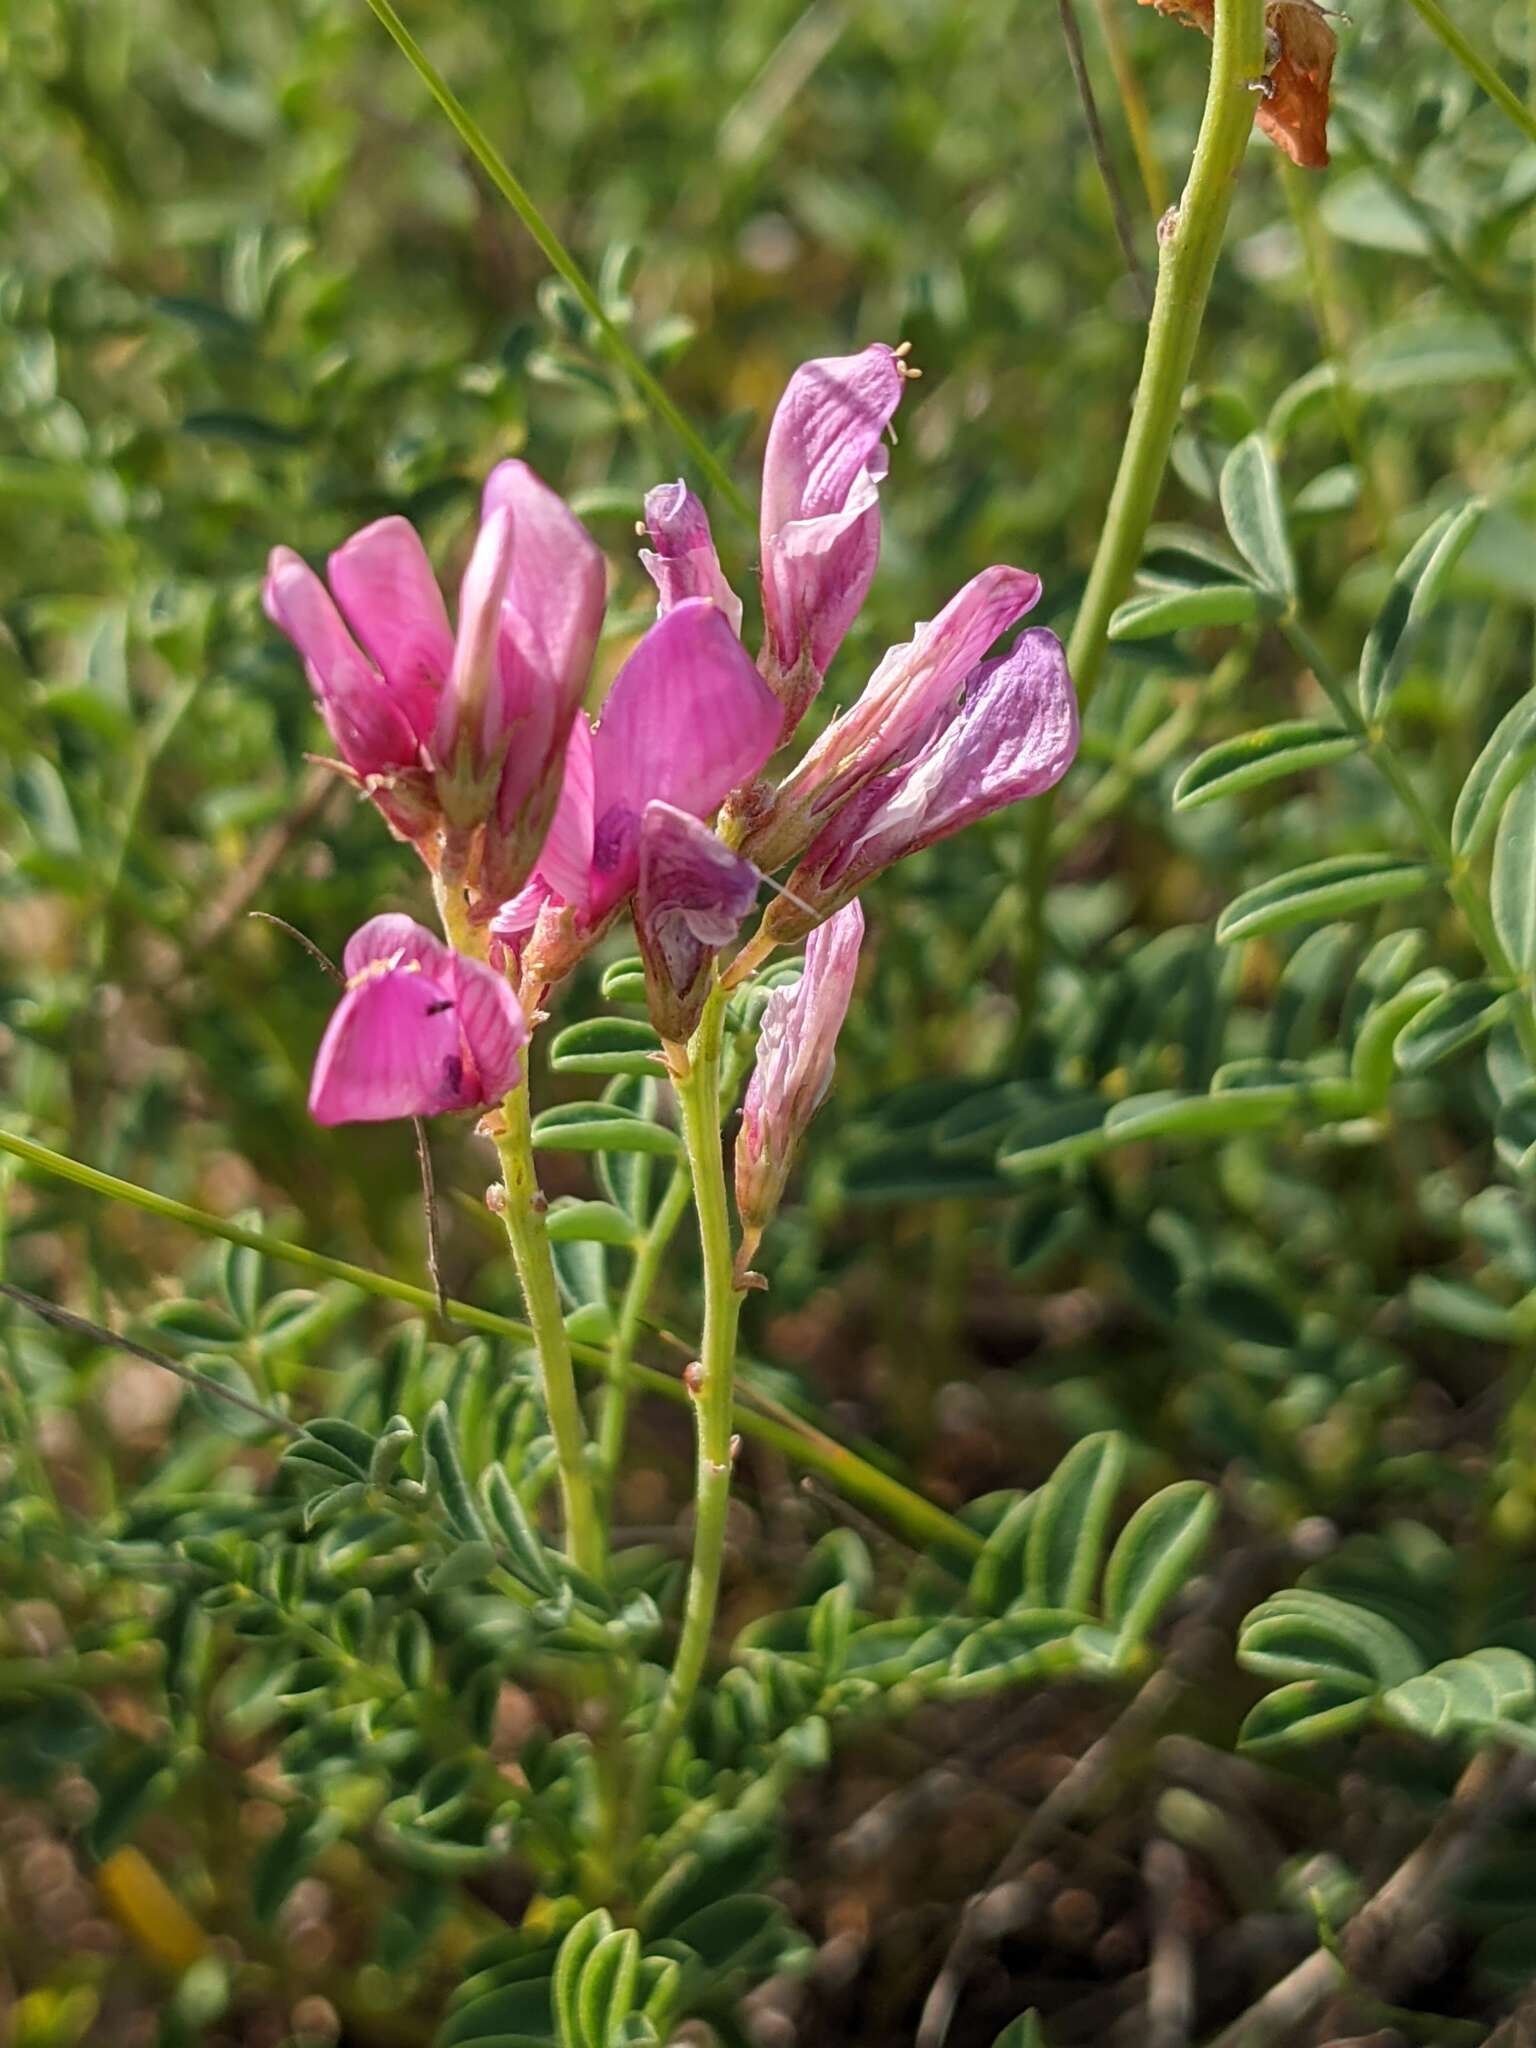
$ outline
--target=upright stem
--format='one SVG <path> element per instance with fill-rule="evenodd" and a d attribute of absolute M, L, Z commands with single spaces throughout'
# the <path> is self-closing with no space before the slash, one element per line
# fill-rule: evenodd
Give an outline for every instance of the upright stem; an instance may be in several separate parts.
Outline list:
<path fill-rule="evenodd" d="M 720 1071 L 726 1003 L 725 990 L 715 985 L 689 1049 L 687 1074 L 676 1077 L 700 1236 L 704 1279 L 704 1323 L 696 1403 L 697 1449 L 693 1551 L 683 1619 L 670 1679 L 643 1761 L 637 1789 L 642 1802 L 684 1722 L 704 1669 L 717 1608 L 726 1534 L 733 1455 L 733 1374 L 741 1295 L 736 1286 L 720 1127 Z M 643 1825 L 643 1806 L 637 1801 L 636 1821 Z"/>
<path fill-rule="evenodd" d="M 1081 707 L 1086 710 L 1096 687 L 1107 643 L 1110 618 L 1128 590 L 1160 492 L 1238 175 L 1257 105 L 1251 84 L 1263 73 L 1264 0 L 1216 0 L 1211 76 L 1190 174 L 1179 208 L 1160 225 L 1158 277 L 1144 360 L 1123 452 L 1097 550 L 1066 652 Z M 1045 795 L 1030 807 L 1024 876 L 1028 926 L 1020 982 L 1021 1008 L 1030 1010 L 1041 950 L 1044 898 L 1049 877 L 1052 800 Z"/>
<path fill-rule="evenodd" d="M 622 1454 L 633 1382 L 634 1356 L 644 1318 L 667 1249 L 688 1204 L 691 1183 L 687 1165 L 678 1164 L 635 1256 L 622 1302 L 609 1357 L 609 1378 L 603 1401 L 598 1437 L 599 1462 L 605 1494 L 611 1493 Z"/>
<path fill-rule="evenodd" d="M 605 1569 L 605 1546 L 587 1454 L 587 1439 L 576 1387 L 574 1369 L 544 1217 L 545 1203 L 537 1184 L 533 1160 L 527 1072 L 503 1100 L 503 1131 L 496 1141 L 505 1191 L 503 1216 L 535 1342 L 560 1478 L 568 1554 L 578 1569 L 597 1579 Z"/>

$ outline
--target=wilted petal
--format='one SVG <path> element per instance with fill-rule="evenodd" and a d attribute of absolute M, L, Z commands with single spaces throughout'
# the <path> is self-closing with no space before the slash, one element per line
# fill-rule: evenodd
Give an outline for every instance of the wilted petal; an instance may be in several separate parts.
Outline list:
<path fill-rule="evenodd" d="M 963 686 L 999 635 L 1030 611 L 1040 596 L 1040 579 L 1031 572 L 995 565 L 970 580 L 933 621 L 919 623 L 911 640 L 889 649 L 852 708 L 825 729 L 778 791 L 770 808 L 749 832 L 744 850 L 769 873 L 803 851 L 823 821 L 866 781 L 905 760 L 947 716 Z"/>
<path fill-rule="evenodd" d="M 798 983 L 774 990 L 765 1005 L 753 1073 L 747 1087 L 735 1156 L 737 1209 L 749 1238 L 754 1240 L 778 1208 L 796 1147 L 830 1086 L 837 1038 L 849 1007 L 865 924 L 859 904 L 852 902 L 812 933 L 806 948 L 804 969 Z"/>
<path fill-rule="evenodd" d="M 329 581 L 339 607 L 407 717 L 419 741 L 430 746 L 433 739 L 439 696 L 453 660 L 454 643 L 442 597 L 420 538 L 406 519 L 391 515 L 359 531 L 329 557 Z"/>
<path fill-rule="evenodd" d="M 775 747 L 780 709 L 717 606 L 694 598 L 672 609 L 649 629 L 614 680 L 593 737 L 594 819 L 589 920 L 595 925 L 633 889 L 637 876 L 641 816 L 648 802 L 657 798 L 699 817 L 712 813 L 730 789 L 754 775 Z"/>
<path fill-rule="evenodd" d="M 790 879 L 786 895 L 771 905 L 764 926 L 783 942 L 805 930 L 805 916 L 790 899 L 799 898 L 824 914 L 898 859 L 933 844 L 1009 804 L 1043 793 L 1061 779 L 1078 750 L 1079 724 L 1076 699 L 1060 641 L 1045 628 L 1023 632 L 1007 654 L 980 667 L 967 685 L 964 700 L 913 761 L 868 785 L 830 820 Z"/>
<path fill-rule="evenodd" d="M 653 801 L 645 809 L 640 833 L 639 870 L 634 909 L 635 930 L 645 963 L 650 1017 L 663 1038 L 677 1044 L 688 1040 L 697 1024 L 707 992 L 711 962 L 720 949 L 735 939 L 741 922 L 755 903 L 759 880 L 757 869 L 726 847 L 705 824 L 668 803 Z"/>
<path fill-rule="evenodd" d="M 868 591 L 879 558 L 878 488 L 889 462 L 881 438 L 899 403 L 904 381 L 900 359 L 884 344 L 875 344 L 854 356 L 813 360 L 794 372 L 775 415 L 765 452 L 761 524 L 761 569 L 769 674 L 785 704 L 785 734 L 798 722 Z"/>
<path fill-rule="evenodd" d="M 640 559 L 659 591 L 658 616 L 691 597 L 708 598 L 722 609 L 736 634 L 740 635 L 743 606 L 728 584 L 719 562 L 704 506 L 681 479 L 675 483 L 658 486 L 647 493 L 644 503 L 645 522 L 654 548 L 640 550 Z"/>
<path fill-rule="evenodd" d="M 325 721 L 346 764 L 362 779 L 413 768 L 418 762 L 417 738 L 409 720 L 353 640 L 323 582 L 295 552 L 282 546 L 271 552 L 262 600 L 268 618 L 284 632 L 300 653 Z"/>

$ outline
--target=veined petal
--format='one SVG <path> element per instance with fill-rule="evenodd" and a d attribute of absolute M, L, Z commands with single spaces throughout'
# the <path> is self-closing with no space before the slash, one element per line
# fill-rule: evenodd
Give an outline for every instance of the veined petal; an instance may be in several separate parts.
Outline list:
<path fill-rule="evenodd" d="M 878 489 L 889 463 L 881 438 L 899 402 L 904 382 L 902 366 L 892 349 L 877 343 L 854 356 L 816 360 L 795 371 L 776 412 L 765 453 L 761 525 L 761 573 L 769 678 L 785 705 L 785 735 L 797 724 L 862 603 L 877 566 L 880 543 Z"/>
<path fill-rule="evenodd" d="M 483 963 L 457 954 L 452 959 L 451 980 L 463 1053 L 464 1108 L 498 1102 L 519 1079 L 521 1050 L 528 1036 L 522 1011 L 509 983 Z"/>
<path fill-rule="evenodd" d="M 593 736 L 594 818 L 590 916 L 595 924 L 633 889 L 637 875 L 641 815 L 647 803 L 657 798 L 699 817 L 711 813 L 729 791 L 755 774 L 775 747 L 780 721 L 779 707 L 716 605 L 694 598 L 675 607 L 650 628 L 615 678 Z"/>
<path fill-rule="evenodd" d="M 432 743 L 440 692 L 452 664 L 454 643 L 441 593 L 416 530 L 403 518 L 391 515 L 359 531 L 329 557 L 329 581 L 337 603 L 423 744 Z"/>
<path fill-rule="evenodd" d="M 511 514 L 498 509 L 483 521 L 462 581 L 453 662 L 439 710 L 434 748 L 440 767 L 445 811 L 454 822 L 470 827 L 483 821 L 490 791 L 499 778 L 508 732 L 507 708 L 497 669 L 503 597 L 511 568 L 513 533 Z"/>
<path fill-rule="evenodd" d="M 267 617 L 290 639 L 303 657 L 310 682 L 328 727 L 345 763 L 361 778 L 386 775 L 418 764 L 417 738 L 409 720 L 353 640 L 323 582 L 294 551 L 281 546 L 271 552 L 262 598 Z"/>
<path fill-rule="evenodd" d="M 682 480 L 655 487 L 646 494 L 643 515 L 654 549 L 642 549 L 639 557 L 659 592 L 658 617 L 690 597 L 705 597 L 717 604 L 739 636 L 744 608 L 723 575 L 704 506 Z"/>
<path fill-rule="evenodd" d="M 687 1041 L 698 1021 L 706 997 L 710 964 L 720 948 L 732 942 L 755 901 L 760 878 L 755 868 L 724 845 L 701 821 L 667 803 L 653 800 L 644 810 L 639 843 L 639 869 L 634 908 L 636 934 L 645 963 L 650 1016 L 661 1036 L 674 1044 Z"/>
<path fill-rule="evenodd" d="M 332 1018 L 319 1048 L 310 1093 L 310 1111 L 318 1122 L 329 1125 L 431 1115 L 462 1106 L 463 1062 L 452 994 L 447 985 L 416 969 L 382 967 L 348 989 Z"/>
<path fill-rule="evenodd" d="M 576 712 L 565 753 L 561 792 L 550 827 L 538 856 L 537 876 L 550 892 L 578 909 L 585 909 L 589 892 L 593 845 L 593 733 L 584 712 Z"/>
<path fill-rule="evenodd" d="M 349 939 L 343 954 L 343 968 L 349 983 L 384 962 L 390 965 L 410 964 L 418 971 L 442 982 L 448 980 L 453 954 L 440 938 L 403 913 L 383 913 L 367 921 Z"/>

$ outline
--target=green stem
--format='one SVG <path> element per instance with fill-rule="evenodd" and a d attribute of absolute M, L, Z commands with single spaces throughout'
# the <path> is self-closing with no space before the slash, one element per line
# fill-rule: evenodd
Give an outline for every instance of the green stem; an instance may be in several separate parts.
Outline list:
<path fill-rule="evenodd" d="M 742 1295 L 737 1286 L 720 1132 L 720 1074 L 726 995 L 716 983 L 688 1051 L 688 1072 L 676 1079 L 701 1244 L 705 1304 L 696 1407 L 697 1452 L 693 1551 L 682 1624 L 668 1687 L 651 1732 L 638 1777 L 634 1821 L 643 1826 L 647 1793 L 684 1723 L 704 1670 L 717 1609 L 726 1535 L 734 1445 L 733 1373 Z"/>
<path fill-rule="evenodd" d="M 691 1185 L 687 1166 L 678 1164 L 634 1258 L 609 1356 L 609 1376 L 598 1432 L 599 1467 L 605 1493 L 611 1496 L 624 1446 L 636 1346 L 665 1254 L 688 1203 Z"/>
<path fill-rule="evenodd" d="M 1209 85 L 1189 178 L 1177 211 L 1160 225 L 1158 278 L 1143 364 L 1123 452 L 1098 545 L 1068 645 L 1067 660 L 1083 711 L 1092 702 L 1107 645 L 1110 619 L 1129 588 L 1160 493 L 1240 168 L 1253 124 L 1256 101 L 1251 83 L 1264 71 L 1264 0 L 1217 0 Z M 1030 807 L 1023 878 L 1028 908 L 1028 935 L 1020 977 L 1021 1015 L 1029 1015 L 1042 951 L 1044 903 L 1051 867 L 1052 798 L 1047 794 Z"/>
<path fill-rule="evenodd" d="M 601 1580 L 606 1566 L 605 1544 L 588 1458 L 587 1436 L 576 1387 L 571 1346 L 565 1326 L 544 1214 L 546 1203 L 538 1187 L 533 1158 L 527 1073 L 505 1097 L 502 1108 L 504 1129 L 495 1141 L 503 1175 L 504 1197 L 501 1211 L 521 1286 L 540 1365 L 545 1401 L 555 1446 L 564 1510 L 568 1554 L 581 1571 Z"/>
<path fill-rule="evenodd" d="M 746 525 L 754 524 L 754 515 L 746 499 L 702 437 L 680 411 L 603 306 L 600 297 L 540 211 L 537 203 L 420 47 L 389 0 L 368 0 L 368 5 L 396 43 L 497 191 L 512 207 L 553 269 L 565 282 L 602 335 L 609 352 L 641 396 L 687 450 L 701 475 Z"/>
<path fill-rule="evenodd" d="M 1536 142 L 1536 109 L 1527 107 L 1485 56 L 1470 42 L 1457 23 L 1448 16 L 1437 0 L 1411 0 L 1412 5 L 1426 24 L 1483 90 L 1532 142 Z"/>
<path fill-rule="evenodd" d="M 47 1175 L 198 1233 L 260 1252 L 270 1259 L 433 1316 L 438 1305 L 432 1290 L 229 1221 L 63 1155 L 30 1139 L 0 1129 L 0 1151 Z M 781 1409 L 767 1415 L 744 1401 L 735 1409 L 734 1426 L 822 1477 L 835 1489 L 877 1511 L 919 1547 L 940 1546 L 966 1557 L 979 1554 L 983 1542 L 976 1532 L 816 1427 Z M 446 1305 L 453 1323 L 527 1346 L 535 1335 L 527 1323 L 451 1298 Z M 680 1406 L 691 1400 L 680 1379 L 638 1364 L 631 1369 L 635 1387 Z M 603 1347 L 571 1344 L 571 1357 L 585 1369 L 606 1374 L 609 1356 Z"/>

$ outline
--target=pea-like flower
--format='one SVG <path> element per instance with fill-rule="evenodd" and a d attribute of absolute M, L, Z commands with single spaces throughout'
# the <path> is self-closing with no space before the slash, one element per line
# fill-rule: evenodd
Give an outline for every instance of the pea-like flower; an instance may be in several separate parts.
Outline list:
<path fill-rule="evenodd" d="M 658 589 L 658 615 L 663 615 L 691 597 L 710 598 L 722 611 L 739 637 L 744 607 L 723 575 L 705 508 L 682 480 L 652 488 L 644 499 L 644 520 L 653 548 L 640 550 L 640 559 Z"/>
<path fill-rule="evenodd" d="M 863 912 L 854 901 L 813 932 L 807 944 L 802 974 L 796 983 L 773 990 L 764 1006 L 754 1068 L 745 1094 L 734 1162 L 737 1205 L 744 1233 L 743 1258 L 749 1258 L 769 1221 L 777 1211 L 799 1142 L 830 1087 L 837 1039 L 850 1003 L 864 929 Z"/>
<path fill-rule="evenodd" d="M 763 917 L 763 935 L 778 943 L 792 942 L 851 898 L 883 869 L 1014 802 L 1041 794 L 1060 780 L 1076 754 L 1079 737 L 1078 708 L 1063 649 L 1055 634 L 1039 628 L 1023 631 L 1005 655 L 978 665 L 955 698 L 932 709 L 927 727 L 914 737 L 905 756 L 861 785 L 832 815 Z"/>
<path fill-rule="evenodd" d="M 760 573 L 766 638 L 761 665 L 766 679 L 783 704 L 783 737 L 788 738 L 798 725 L 870 588 L 879 557 L 881 532 L 878 492 L 889 463 L 882 437 L 898 406 L 908 372 L 900 354 L 884 344 L 872 344 L 855 355 L 813 360 L 795 370 L 776 409 L 765 451 L 761 506 Z"/>
<path fill-rule="evenodd" d="M 521 955 L 526 971 L 539 980 L 560 979 L 632 893 L 639 878 L 642 815 L 656 799 L 698 818 L 711 814 L 731 788 L 757 773 L 776 744 L 779 708 L 717 604 L 692 597 L 665 611 L 634 649 L 613 682 L 595 728 L 579 715 L 571 732 L 561 799 L 532 881 L 491 923 L 496 938 Z"/>
<path fill-rule="evenodd" d="M 395 833 L 415 843 L 428 865 L 496 902 L 522 886 L 538 855 L 560 794 L 565 749 L 596 647 L 606 598 L 603 555 L 562 501 L 523 463 L 509 460 L 492 471 L 483 493 L 481 526 L 461 588 L 458 629 L 454 634 L 422 543 L 404 518 L 388 517 L 358 532 L 329 558 L 330 589 L 290 548 L 273 550 L 264 592 L 265 610 L 297 647 L 347 774 L 374 801 Z"/>
<path fill-rule="evenodd" d="M 634 907 L 635 929 L 646 971 L 648 1009 L 661 1038 L 673 1044 L 685 1044 L 699 1021 L 708 991 L 711 964 L 720 950 L 733 942 L 757 895 L 760 877 L 753 865 L 728 849 L 703 822 L 667 803 L 653 800 L 646 808 L 641 826 L 638 881 Z"/>
<path fill-rule="evenodd" d="M 310 1092 L 310 1113 L 323 1125 L 386 1120 L 482 1108 L 499 1101 L 520 1077 L 520 1052 L 528 1037 L 522 1011 L 506 980 L 480 962 L 458 954 L 406 916 L 389 913 L 372 919 L 354 934 L 343 953 L 347 988 L 319 1047 Z"/>

